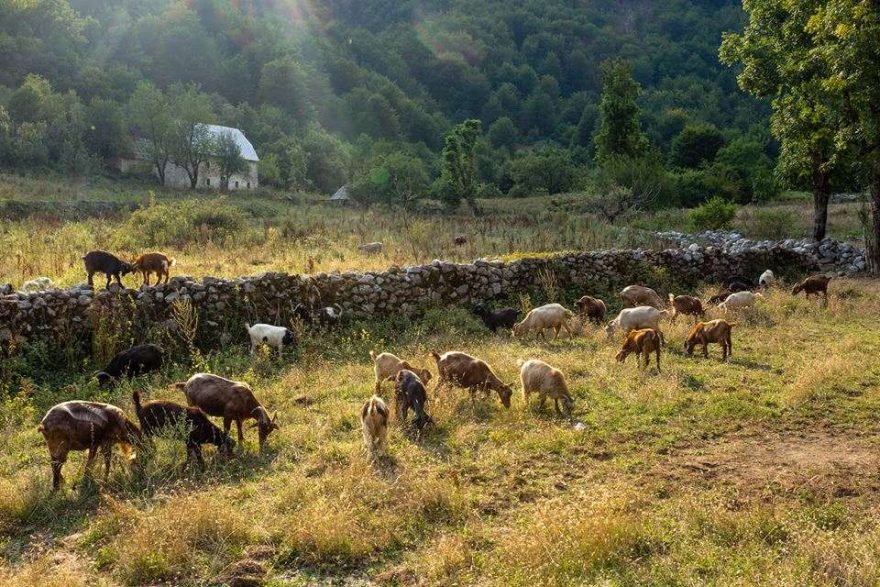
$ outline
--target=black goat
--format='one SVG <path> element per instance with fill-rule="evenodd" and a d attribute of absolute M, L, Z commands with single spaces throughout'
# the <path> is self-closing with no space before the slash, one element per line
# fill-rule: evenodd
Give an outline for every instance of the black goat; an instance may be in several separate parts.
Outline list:
<path fill-rule="evenodd" d="M 82 257 L 88 277 L 88 282 L 89 286 L 93 286 L 93 277 L 95 273 L 104 273 L 107 278 L 106 288 L 109 289 L 111 282 L 111 278 L 115 277 L 118 284 L 122 287 L 121 277 L 133 272 L 134 269 L 132 265 L 105 251 L 99 250 L 88 252 L 84 257 Z"/>
<path fill-rule="evenodd" d="M 124 375 L 130 379 L 136 376 L 158 370 L 162 367 L 164 360 L 164 351 L 159 347 L 153 344 L 146 344 L 133 347 L 119 353 L 113 357 L 105 369 L 96 373 L 95 376 L 98 380 L 101 387 L 105 387 Z"/>
<path fill-rule="evenodd" d="M 200 469 L 204 469 L 205 465 L 201 450 L 201 444 L 214 444 L 223 455 L 231 457 L 235 444 L 232 438 L 209 420 L 202 410 L 196 407 L 188 407 L 169 401 L 151 401 L 141 405 L 139 392 L 135 390 L 133 394 L 133 402 L 136 414 L 140 423 L 141 431 L 144 436 L 152 436 L 163 430 L 185 427 L 187 434 L 186 442 L 187 450 L 187 466 L 193 456 L 196 460 Z"/>
<path fill-rule="evenodd" d="M 474 314 L 481 318 L 485 325 L 495 333 L 499 327 L 511 329 L 518 319 L 519 311 L 511 307 L 494 310 L 491 310 L 483 306 L 478 306 L 473 309 Z"/>
<path fill-rule="evenodd" d="M 397 418 L 401 423 L 405 422 L 410 408 L 414 410 L 416 414 L 415 426 L 418 431 L 422 431 L 427 424 L 432 422 L 431 417 L 424 411 L 427 400 L 427 393 L 424 385 L 420 378 L 412 371 L 404 369 L 397 373 L 395 380 L 395 398 Z"/>
<path fill-rule="evenodd" d="M 331 306 L 319 308 L 311 310 L 302 304 L 298 304 L 293 310 L 293 315 L 306 324 L 311 325 L 316 323 L 322 326 L 334 326 L 341 323 L 343 311 L 342 307 L 337 304 Z"/>

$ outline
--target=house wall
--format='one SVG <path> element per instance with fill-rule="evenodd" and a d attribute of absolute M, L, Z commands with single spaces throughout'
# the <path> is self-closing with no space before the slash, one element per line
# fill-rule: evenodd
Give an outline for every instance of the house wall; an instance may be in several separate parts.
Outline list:
<path fill-rule="evenodd" d="M 247 161 L 247 170 L 243 173 L 234 175 L 230 178 L 229 191 L 255 189 L 259 186 L 257 162 Z M 165 183 L 166 187 L 185 188 L 190 188 L 190 181 L 185 169 L 172 163 L 167 163 L 165 171 Z M 219 189 L 221 184 L 220 176 L 216 164 L 201 166 L 197 189 Z M 119 159 L 116 164 L 117 168 L 123 173 L 132 173 L 145 171 L 152 166 L 145 161 L 137 159 Z M 158 176 L 154 169 L 153 175 Z"/>

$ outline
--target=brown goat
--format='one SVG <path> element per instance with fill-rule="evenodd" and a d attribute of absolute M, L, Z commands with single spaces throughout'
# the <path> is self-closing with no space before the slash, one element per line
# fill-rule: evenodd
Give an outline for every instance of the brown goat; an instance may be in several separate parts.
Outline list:
<path fill-rule="evenodd" d="M 205 413 L 211 416 L 223 418 L 224 432 L 229 433 L 231 422 L 235 421 L 237 427 L 238 441 L 243 443 L 242 421 L 253 418 L 257 421 L 254 426 L 258 428 L 260 452 L 264 449 L 266 439 L 271 432 L 279 428 L 277 421 L 277 412 L 272 418 L 256 398 L 250 386 L 243 382 L 232 381 L 209 373 L 197 373 L 184 383 L 174 383 L 175 387 L 184 391 L 189 405 L 198 407 Z"/>
<path fill-rule="evenodd" d="M 671 318 L 674 322 L 678 314 L 691 315 L 696 318 L 705 316 L 705 312 L 701 300 L 695 297 L 684 295 L 675 296 L 669 293 L 669 301 L 673 308 Z"/>
<path fill-rule="evenodd" d="M 375 375 L 376 379 L 375 384 L 375 393 L 378 395 L 381 391 L 381 386 L 384 381 L 394 381 L 398 373 L 402 370 L 409 370 L 416 374 L 423 384 L 427 385 L 432 376 L 428 369 L 415 368 L 408 362 L 400 359 L 396 356 L 390 353 L 385 352 L 378 354 L 371 350 L 369 355 L 374 362 Z"/>
<path fill-rule="evenodd" d="M 589 320 L 599 326 L 604 321 L 606 312 L 606 306 L 603 300 L 586 295 L 575 302 L 575 306 L 579 309 L 579 311 L 587 316 Z"/>
<path fill-rule="evenodd" d="M 494 374 L 491 368 L 486 362 L 461 352 L 448 352 L 442 355 L 431 351 L 430 356 L 436 361 L 438 370 L 438 386 L 448 382 L 469 390 L 472 400 L 479 389 L 487 394 L 490 389 L 497 392 L 501 401 L 505 408 L 510 408 L 512 390 L 511 386 L 504 383 Z"/>
<path fill-rule="evenodd" d="M 806 278 L 792 288 L 792 295 L 797 295 L 803 290 L 807 298 L 813 295 L 823 294 L 826 303 L 828 298 L 827 287 L 832 277 L 821 274 L 817 274 Z"/>
<path fill-rule="evenodd" d="M 466 235 L 457 235 L 454 239 L 454 244 L 457 246 L 462 246 L 466 244 L 467 244 L 468 240 Z"/>
<path fill-rule="evenodd" d="M 728 356 L 732 355 L 732 343 L 731 330 L 737 324 L 728 322 L 723 319 L 717 319 L 706 322 L 698 322 L 692 329 L 688 335 L 684 344 L 684 348 L 688 356 L 693 356 L 693 350 L 698 344 L 703 346 L 703 356 L 708 358 L 708 343 L 716 343 L 722 345 L 723 355 L 722 360 L 726 361 Z"/>
<path fill-rule="evenodd" d="M 637 366 L 639 363 L 639 358 L 644 354 L 645 367 L 648 367 L 650 360 L 650 353 L 655 351 L 658 372 L 660 372 L 660 365 L 661 339 L 659 333 L 653 329 L 644 329 L 632 331 L 628 334 L 623 346 L 616 356 L 617 361 L 623 363 L 628 355 L 635 352 L 637 357 Z"/>
<path fill-rule="evenodd" d="M 113 444 L 120 444 L 129 461 L 133 461 L 135 455 L 131 450 L 131 443 L 141 438 L 141 433 L 137 426 L 128 419 L 120 408 L 108 404 L 76 400 L 57 404 L 48 411 L 37 429 L 44 436 L 52 462 L 53 484 L 53 491 L 58 489 L 64 480 L 61 471 L 70 450 L 79 451 L 89 450 L 84 471 L 89 476 L 98 448 L 104 456 L 105 467 L 104 482 L 108 478 Z"/>
<path fill-rule="evenodd" d="M 156 274 L 157 278 L 156 285 L 160 283 L 164 276 L 164 283 L 168 284 L 170 273 L 169 268 L 175 265 L 176 260 L 158 252 L 153 252 L 141 255 L 136 259 L 132 265 L 134 271 L 138 271 L 142 273 L 144 281 L 144 285 L 149 285 L 149 278 L 150 274 Z"/>
<path fill-rule="evenodd" d="M 380 456 L 385 454 L 389 414 L 389 410 L 383 400 L 379 397 L 374 395 L 362 406 L 361 415 L 362 429 L 365 446 L 371 457 Z"/>

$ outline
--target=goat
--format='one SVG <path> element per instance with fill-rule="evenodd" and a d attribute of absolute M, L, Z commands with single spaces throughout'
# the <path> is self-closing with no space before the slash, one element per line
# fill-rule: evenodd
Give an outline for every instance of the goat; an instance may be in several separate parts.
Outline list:
<path fill-rule="evenodd" d="M 277 350 L 280 356 L 285 345 L 295 344 L 296 340 L 293 332 L 284 327 L 258 323 L 253 325 L 245 322 L 245 326 L 250 338 L 251 344 L 251 354 L 255 353 L 256 349 L 264 343 Z"/>
<path fill-rule="evenodd" d="M 140 424 L 142 434 L 147 437 L 153 436 L 161 431 L 183 427 L 187 433 L 186 441 L 187 455 L 185 466 L 189 464 L 191 458 L 195 458 L 200 469 L 204 469 L 205 465 L 201 450 L 201 444 L 214 444 L 223 455 L 231 457 L 235 444 L 230 435 L 222 431 L 197 407 L 187 407 L 173 402 L 157 400 L 142 404 L 139 392 L 135 390 L 132 397 L 136 415 Z"/>
<path fill-rule="evenodd" d="M 366 449 L 372 456 L 383 455 L 386 450 L 386 444 L 389 412 L 386 403 L 379 397 L 374 394 L 363 406 L 361 412 L 361 419 L 363 436 Z"/>
<path fill-rule="evenodd" d="M 641 306 L 634 308 L 627 308 L 622 310 L 615 319 L 607 324 L 605 331 L 610 338 L 618 328 L 622 329 L 625 334 L 629 334 L 633 330 L 649 328 L 657 331 L 663 344 L 665 345 L 665 340 L 663 335 L 659 328 L 659 322 L 660 318 L 668 314 L 668 310 L 658 310 L 651 306 Z"/>
<path fill-rule="evenodd" d="M 633 331 L 628 334 L 623 346 L 616 356 L 618 362 L 623 363 L 628 355 L 635 352 L 637 357 L 637 366 L 641 356 L 644 356 L 646 369 L 650 362 L 650 353 L 655 351 L 658 374 L 661 370 L 660 365 L 661 341 L 661 337 L 658 331 L 649 328 Z"/>
<path fill-rule="evenodd" d="M 424 383 L 418 375 L 412 371 L 404 369 L 398 372 L 395 378 L 395 399 L 397 419 L 402 423 L 406 421 L 409 409 L 413 409 L 416 415 L 415 426 L 418 431 L 422 431 L 426 425 L 432 421 L 431 417 L 424 411 L 427 401 L 427 393 Z"/>
<path fill-rule="evenodd" d="M 768 269 L 763 272 L 759 278 L 758 282 L 759 286 L 766 288 L 772 287 L 776 282 L 776 278 L 774 274 L 771 270 Z"/>
<path fill-rule="evenodd" d="M 754 286 L 751 280 L 742 276 L 733 276 L 726 279 L 724 287 L 732 293 L 736 293 L 742 291 L 750 291 Z"/>
<path fill-rule="evenodd" d="M 176 260 L 165 255 L 159 252 L 153 252 L 140 255 L 132 264 L 132 270 L 141 272 L 144 280 L 143 284 L 149 286 L 149 278 L 150 274 L 156 274 L 157 278 L 156 285 L 160 283 L 164 276 L 164 282 L 167 286 L 170 277 L 170 273 L 169 269 L 176 264 Z"/>
<path fill-rule="evenodd" d="M 468 241 L 467 236 L 462 234 L 463 235 L 457 235 L 454 239 L 454 244 L 457 246 L 461 246 L 466 245 Z"/>
<path fill-rule="evenodd" d="M 53 286 L 53 281 L 48 277 L 38 277 L 31 280 L 25 281 L 22 286 L 22 291 L 29 292 L 45 291 Z"/>
<path fill-rule="evenodd" d="M 792 295 L 798 295 L 801 291 L 805 291 L 805 295 L 808 299 L 812 295 L 817 295 L 822 294 L 826 302 L 828 298 L 827 287 L 833 277 L 822 274 L 818 274 L 806 278 L 792 288 Z"/>
<path fill-rule="evenodd" d="M 569 338 L 573 338 L 573 334 L 567 322 L 574 314 L 572 311 L 564 308 L 561 304 L 552 303 L 531 310 L 521 322 L 514 324 L 513 329 L 513 333 L 514 337 L 518 337 L 524 333 L 533 330 L 537 332 L 537 336 L 545 340 L 544 330 L 548 328 L 553 328 L 555 332 L 554 340 L 558 339 L 560 329 L 564 329 L 568 333 Z"/>
<path fill-rule="evenodd" d="M 695 297 L 684 295 L 675 296 L 670 292 L 669 297 L 670 304 L 673 308 L 671 318 L 674 322 L 678 314 L 689 315 L 696 317 L 704 317 L 705 315 L 701 300 Z"/>
<path fill-rule="evenodd" d="M 509 408 L 512 391 L 511 386 L 504 383 L 494 374 L 491 368 L 486 362 L 462 352 L 448 352 L 441 355 L 431 351 L 430 356 L 435 360 L 438 370 L 438 386 L 448 382 L 469 390 L 473 402 L 477 390 L 482 390 L 486 395 L 490 389 L 496 391 L 505 408 Z"/>
<path fill-rule="evenodd" d="M 663 309 L 663 301 L 656 291 L 647 287 L 636 285 L 631 285 L 626 287 L 619 293 L 624 302 L 624 307 L 651 306 L 659 310 Z"/>
<path fill-rule="evenodd" d="M 317 323 L 323 326 L 333 326 L 337 325 L 341 322 L 343 313 L 342 307 L 337 304 L 312 310 L 301 304 L 297 304 L 292 313 L 304 323 L 310 325 Z"/>
<path fill-rule="evenodd" d="M 498 327 L 512 329 L 519 315 L 519 310 L 509 307 L 493 310 L 491 310 L 482 305 L 478 305 L 472 310 L 492 332 L 497 332 Z"/>
<path fill-rule="evenodd" d="M 714 295 L 709 299 L 709 303 L 717 305 L 725 301 L 733 292 L 727 289 L 722 289 L 718 294 Z"/>
<path fill-rule="evenodd" d="M 208 373 L 197 373 L 184 383 L 175 383 L 174 386 L 184 391 L 188 405 L 198 407 L 207 415 L 223 418 L 224 432 L 228 434 L 232 421 L 236 422 L 239 444 L 244 440 L 242 428 L 243 421 L 252 418 L 256 420 L 254 426 L 258 428 L 260 452 L 264 449 L 268 435 L 280 427 L 277 423 L 277 412 L 271 418 L 268 412 L 255 397 L 251 387 L 243 382 L 233 381 Z"/>
<path fill-rule="evenodd" d="M 374 363 L 375 373 L 375 393 L 378 395 L 381 391 L 381 386 L 384 381 L 395 380 L 397 374 L 402 370 L 409 370 L 417 375 L 423 384 L 427 385 L 432 376 L 430 371 L 426 369 L 415 368 L 408 362 L 400 359 L 396 356 L 390 353 L 385 352 L 378 354 L 371 350 L 369 354 Z"/>
<path fill-rule="evenodd" d="M 586 295 L 584 295 L 574 303 L 580 312 L 586 315 L 590 321 L 598 325 L 605 319 L 606 310 L 606 306 L 603 300 Z"/>
<path fill-rule="evenodd" d="M 358 247 L 359 251 L 369 254 L 374 254 L 382 252 L 384 248 L 384 244 L 381 242 L 373 242 L 369 243 L 362 244 Z"/>
<path fill-rule="evenodd" d="M 153 344 L 145 344 L 132 347 L 115 355 L 104 370 L 94 373 L 101 387 L 107 387 L 114 381 L 124 375 L 129 379 L 144 374 L 158 370 L 162 367 L 165 357 L 163 349 Z"/>
<path fill-rule="evenodd" d="M 743 291 L 730 294 L 718 307 L 726 313 L 731 309 L 736 310 L 751 307 L 759 298 L 763 298 L 763 295 L 759 293 L 753 293 L 749 291 Z"/>
<path fill-rule="evenodd" d="M 102 403 L 74 400 L 58 404 L 48 410 L 38 426 L 38 430 L 43 436 L 47 444 L 52 463 L 53 491 L 57 490 L 63 482 L 62 468 L 67 459 L 69 451 L 88 451 L 85 469 L 88 476 L 99 448 L 104 456 L 105 467 L 104 482 L 109 475 L 112 446 L 119 443 L 130 464 L 136 457 L 130 446 L 142 436 L 137 426 L 127 419 L 122 410 L 118 407 Z"/>
<path fill-rule="evenodd" d="M 543 410 L 547 397 L 553 398 L 556 412 L 561 415 L 559 400 L 562 399 L 565 409 L 570 417 L 574 402 L 569 392 L 564 375 L 561 371 L 540 360 L 532 359 L 527 361 L 519 361 L 520 375 L 525 402 L 528 406 L 529 393 L 538 393 L 540 398 L 539 409 Z"/>
<path fill-rule="evenodd" d="M 703 353 L 704 357 L 708 358 L 708 343 L 717 343 L 722 346 L 723 354 L 722 361 L 726 361 L 728 356 L 732 355 L 732 343 L 731 330 L 737 324 L 728 322 L 722 319 L 717 319 L 706 322 L 698 322 L 692 329 L 688 335 L 684 344 L 684 348 L 688 356 L 692 356 L 694 347 L 699 344 L 703 346 Z"/>
<path fill-rule="evenodd" d="M 88 277 L 88 285 L 93 287 L 93 277 L 95 273 L 104 273 L 107 278 L 106 290 L 109 288 L 112 278 L 115 278 L 118 284 L 122 287 L 121 277 L 133 272 L 133 266 L 108 252 L 101 250 L 96 250 L 88 253 L 82 257 Z"/>

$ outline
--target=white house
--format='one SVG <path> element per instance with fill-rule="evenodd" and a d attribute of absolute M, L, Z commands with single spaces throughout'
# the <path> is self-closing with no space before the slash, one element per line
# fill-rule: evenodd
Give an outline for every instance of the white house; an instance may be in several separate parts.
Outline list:
<path fill-rule="evenodd" d="M 240 149 L 242 158 L 246 161 L 246 171 L 232 176 L 229 181 L 229 190 L 254 189 L 259 186 L 258 173 L 258 166 L 259 158 L 253 146 L 240 129 L 216 125 L 205 124 L 204 126 L 213 138 L 217 138 L 226 133 L 230 133 L 235 139 Z M 147 155 L 147 144 L 145 139 L 139 139 L 134 142 L 134 152 L 132 156 L 119 159 L 117 166 L 122 173 L 151 171 L 154 175 L 158 175 Z M 218 166 L 210 161 L 202 165 L 199 170 L 197 188 L 218 188 L 222 185 Z M 165 185 L 169 187 L 189 188 L 191 184 L 185 169 L 169 161 L 165 168 Z"/>

